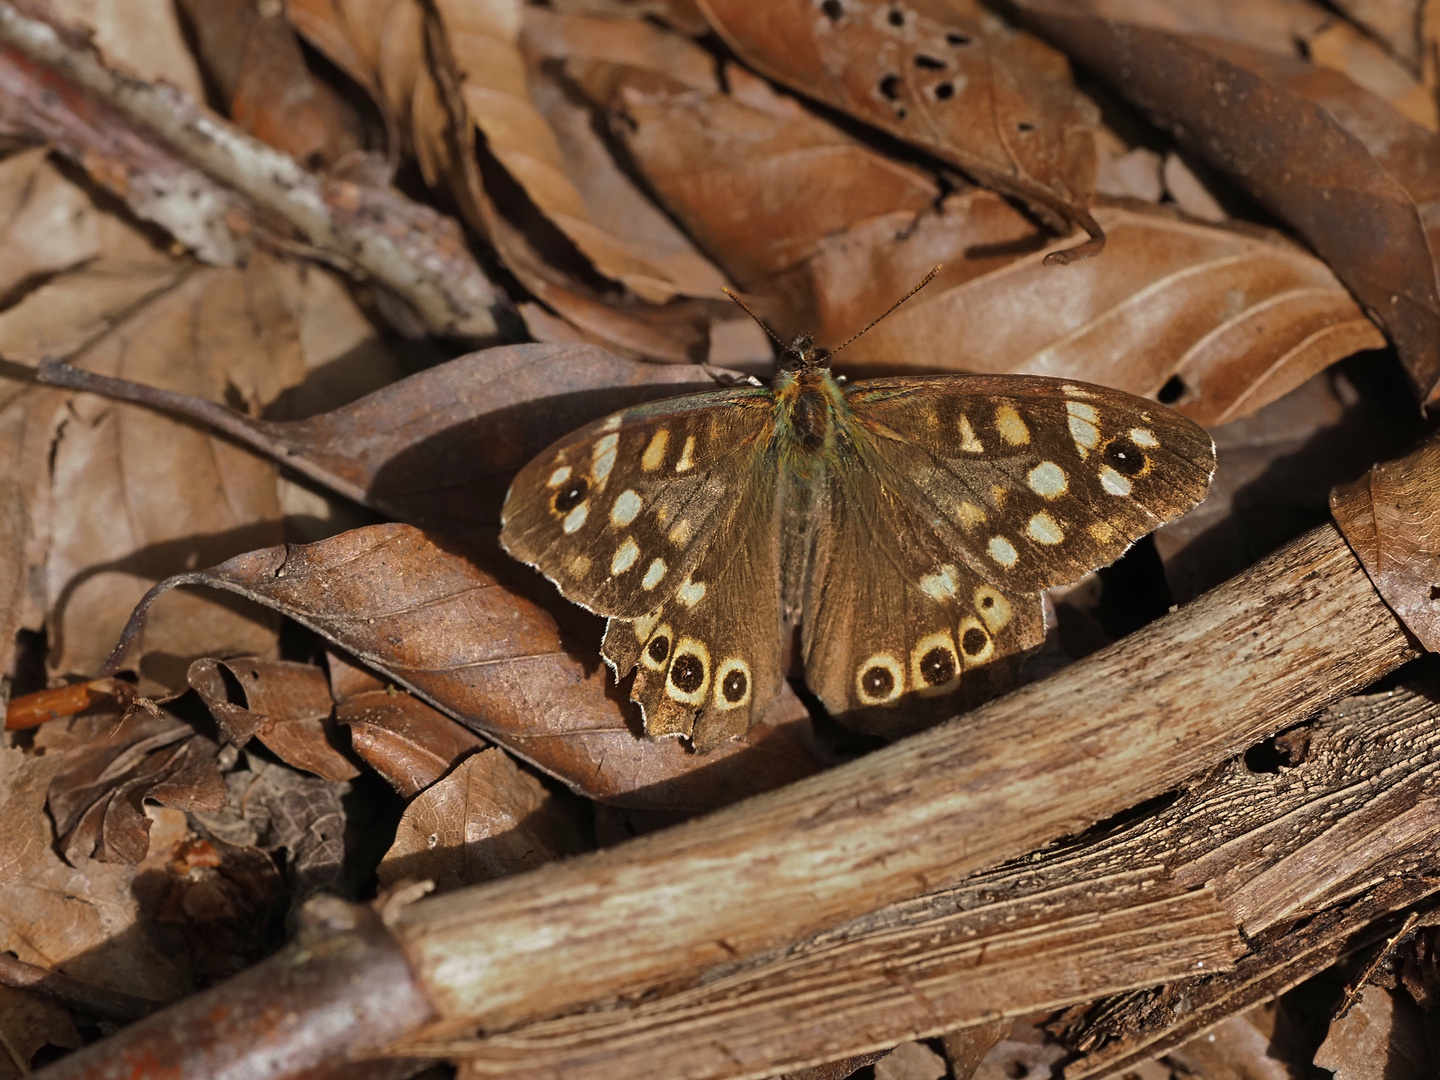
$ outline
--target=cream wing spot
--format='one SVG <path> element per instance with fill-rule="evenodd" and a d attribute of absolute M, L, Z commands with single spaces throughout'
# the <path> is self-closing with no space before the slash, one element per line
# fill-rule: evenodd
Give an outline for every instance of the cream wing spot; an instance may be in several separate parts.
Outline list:
<path fill-rule="evenodd" d="M 642 508 L 642 501 L 638 494 L 632 489 L 626 489 L 616 499 L 612 507 L 610 515 L 611 523 L 617 527 L 625 527 L 632 523 Z"/>
<path fill-rule="evenodd" d="M 610 416 L 603 421 L 599 429 L 603 432 L 608 432 L 617 431 L 623 422 L 623 416 L 619 412 Z"/>
<path fill-rule="evenodd" d="M 1044 512 L 1039 512 L 1032 515 L 1027 526 L 1027 535 L 1037 543 L 1048 545 L 1055 545 L 1061 543 L 1064 539 L 1064 533 L 1059 525 L 1051 516 Z"/>
<path fill-rule="evenodd" d="M 617 454 L 618 434 L 612 433 L 604 436 L 596 443 L 595 447 L 591 473 L 597 485 L 603 485 L 614 466 Z"/>
<path fill-rule="evenodd" d="M 968 501 L 962 501 L 959 507 L 958 515 L 962 526 L 967 530 L 972 530 L 987 521 L 987 515 L 983 509 Z"/>
<path fill-rule="evenodd" d="M 998 564 L 1007 569 L 1013 567 L 1018 560 L 1018 552 L 1011 542 L 1004 537 L 998 535 L 991 538 L 987 546 L 987 550 L 991 558 Z"/>
<path fill-rule="evenodd" d="M 1013 611 L 1009 601 L 997 590 L 988 584 L 977 587 L 974 596 L 975 606 L 991 634 L 998 634 L 1012 619 Z M 963 631 L 961 637 L 962 649 L 964 648 Z"/>
<path fill-rule="evenodd" d="M 984 446 L 977 438 L 968 418 L 962 414 L 956 424 L 961 437 L 961 450 L 970 453 L 984 453 Z"/>
<path fill-rule="evenodd" d="M 860 663 L 857 668 L 855 678 L 855 688 L 858 699 L 865 705 L 880 705 L 895 700 L 905 691 L 904 671 L 897 659 L 889 653 L 876 653 Z"/>
<path fill-rule="evenodd" d="M 688 608 L 694 608 L 703 598 L 708 590 L 704 582 L 692 582 L 688 576 L 677 590 L 676 597 Z"/>
<path fill-rule="evenodd" d="M 695 446 L 695 437 L 691 435 L 686 437 L 680 457 L 676 464 L 675 469 L 676 473 L 688 471 L 694 466 L 693 454 Z"/>
<path fill-rule="evenodd" d="M 668 534 L 668 538 L 673 545 L 682 546 L 689 541 L 691 534 L 691 526 L 688 519 L 682 518 L 672 527 Z"/>
<path fill-rule="evenodd" d="M 742 707 L 751 701 L 752 677 L 748 664 L 740 658 L 730 657 L 721 662 L 716 673 L 714 691 L 714 704 L 723 711 Z"/>
<path fill-rule="evenodd" d="M 652 472 L 660 468 L 664 462 L 669 436 L 669 430 L 663 428 L 655 432 L 642 455 L 641 466 L 643 471 Z"/>
<path fill-rule="evenodd" d="M 954 596 L 956 591 L 956 582 L 955 578 L 956 568 L 952 565 L 947 564 L 940 567 L 935 573 L 923 576 L 920 580 L 921 591 L 938 602 L 942 602 Z"/>
<path fill-rule="evenodd" d="M 1030 440 L 1030 432 L 1014 407 L 1007 404 L 997 407 L 995 414 L 995 427 L 1005 442 L 1012 446 L 1027 445 Z"/>
<path fill-rule="evenodd" d="M 563 531 L 567 534 L 573 534 L 583 526 L 588 516 L 589 508 L 588 500 L 579 504 L 569 511 L 563 520 L 562 525 Z"/>
<path fill-rule="evenodd" d="M 1121 497 L 1130 495 L 1132 487 L 1130 480 L 1108 465 L 1102 467 L 1099 473 L 1099 478 L 1104 489 L 1109 494 Z"/>
<path fill-rule="evenodd" d="M 588 575 L 592 565 L 592 560 L 587 556 L 583 554 L 578 554 L 569 561 L 568 568 L 573 577 L 582 578 Z"/>
<path fill-rule="evenodd" d="M 660 612 L 658 610 L 636 620 L 631 624 L 637 638 L 642 644 L 648 640 L 660 617 Z"/>
<path fill-rule="evenodd" d="M 960 683 L 961 667 L 950 633 L 942 631 L 923 636 L 911 651 L 910 660 L 911 681 L 922 696 L 939 695 L 953 690 Z"/>
<path fill-rule="evenodd" d="M 665 576 L 667 567 L 663 559 L 655 558 L 648 568 L 641 582 L 642 586 L 645 590 L 653 590 Z"/>
<path fill-rule="evenodd" d="M 1098 413 L 1093 406 L 1082 402 L 1070 401 L 1067 405 L 1067 414 L 1093 424 L 1098 421 Z"/>
<path fill-rule="evenodd" d="M 1081 457 L 1086 457 L 1089 451 L 1097 445 L 1099 440 L 1099 432 L 1096 426 L 1081 418 L 1072 415 L 1068 421 L 1069 429 L 1073 440 Z"/>
<path fill-rule="evenodd" d="M 1068 478 L 1061 467 L 1052 461 L 1043 461 L 1028 472 L 1027 482 L 1033 492 L 1047 499 L 1053 499 L 1066 493 L 1068 489 Z"/>
<path fill-rule="evenodd" d="M 631 537 L 627 537 L 617 549 L 612 559 L 610 569 L 611 575 L 621 574 L 633 567 L 640 556 L 640 550 L 635 540 Z"/>
<path fill-rule="evenodd" d="M 562 465 L 553 471 L 547 481 L 547 486 L 552 488 L 558 487 L 570 478 L 573 469 L 568 465 Z"/>
<path fill-rule="evenodd" d="M 1146 448 L 1154 448 L 1160 446 L 1159 441 L 1151 430 L 1143 428 L 1132 428 L 1129 432 L 1130 439 L 1137 445 Z"/>
<path fill-rule="evenodd" d="M 692 638 L 682 638 L 675 646 L 666 683 L 667 696 L 683 704 L 698 705 L 703 702 L 709 681 L 710 661 L 708 650 L 702 643 Z"/>
<path fill-rule="evenodd" d="M 1069 384 L 1062 384 L 1061 390 L 1068 396 L 1074 398 L 1088 399 L 1094 397 L 1094 395 L 1080 387 Z"/>

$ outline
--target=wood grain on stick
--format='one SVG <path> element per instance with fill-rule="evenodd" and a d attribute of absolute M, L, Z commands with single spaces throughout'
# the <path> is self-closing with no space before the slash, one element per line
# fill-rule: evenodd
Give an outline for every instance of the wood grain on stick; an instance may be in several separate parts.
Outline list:
<path fill-rule="evenodd" d="M 413 905 L 393 927 L 441 1018 L 429 1037 L 505 1027 L 625 996 L 688 985 L 710 968 L 790 942 L 897 901 L 931 891 L 1139 803 L 1383 675 L 1418 653 L 1336 530 L 1326 524 L 1206 596 L 1109 648 L 964 717 L 821 775 L 678 827 L 601 852 Z"/>

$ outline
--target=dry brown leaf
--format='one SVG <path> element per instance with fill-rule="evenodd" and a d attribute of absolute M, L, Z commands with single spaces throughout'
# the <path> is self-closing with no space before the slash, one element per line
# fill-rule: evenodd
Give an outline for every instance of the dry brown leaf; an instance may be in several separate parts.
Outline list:
<path fill-rule="evenodd" d="M 522 11 L 522 43 L 526 49 L 544 57 L 563 60 L 580 59 L 601 61 L 654 71 L 694 89 L 710 92 L 719 90 L 715 58 L 712 53 L 677 34 L 667 32 L 646 19 L 634 17 L 605 18 L 594 15 L 572 14 L 528 4 Z M 703 24 L 702 34 L 709 29 Z"/>
<path fill-rule="evenodd" d="M 1356 85 L 1387 102 L 1408 119 L 1433 131 L 1440 127 L 1436 99 L 1417 78 L 1372 39 L 1347 22 L 1336 20 L 1317 33 L 1305 39 L 1306 53 L 1315 64 L 1345 73 Z"/>
<path fill-rule="evenodd" d="M 1433 161 L 1432 134 L 1416 124 L 1413 129 L 1428 138 L 1389 148 L 1382 160 L 1351 127 L 1384 112 L 1403 121 L 1390 107 L 1335 72 L 1234 42 L 1107 20 L 1049 0 L 1021 0 L 1029 21 L 1163 126 L 1174 131 L 1294 229 L 1323 257 L 1395 344 L 1420 397 L 1430 402 L 1440 391 L 1440 296 L 1435 263 L 1413 195 L 1395 171 L 1394 158 L 1409 161 L 1416 152 Z M 1331 102 L 1323 107 L 1315 102 L 1317 82 Z M 1336 95 L 1336 80 L 1348 83 L 1349 93 Z"/>
<path fill-rule="evenodd" d="M 661 81 L 639 69 L 572 62 L 568 70 L 611 112 L 611 129 L 661 202 L 745 289 L 758 293 L 771 292 L 773 277 L 810 256 L 823 236 L 888 211 L 923 210 L 939 197 L 938 185 L 922 171 L 874 153 L 738 67 L 728 69 L 729 94 Z"/>
<path fill-rule="evenodd" d="M 1407 996 L 1372 985 L 1364 988 L 1358 1002 L 1343 1016 L 1332 1022 L 1329 1033 L 1314 1057 L 1314 1065 L 1333 1071 L 1335 1080 L 1431 1080 L 1440 1070 L 1440 1065 L 1427 1042 L 1427 1019 Z"/>
<path fill-rule="evenodd" d="M 202 100 L 205 95 L 204 82 L 179 21 L 173 0 L 46 0 L 46 6 L 64 21 L 87 28 L 93 33 L 95 42 L 108 61 L 120 64 L 147 79 L 163 80 Z"/>
<path fill-rule="evenodd" d="M 256 4 L 253 0 L 180 0 L 207 71 L 236 123 L 246 131 L 289 154 L 308 168 L 326 166 L 363 146 L 359 117 L 334 89 L 309 71 L 283 5 Z"/>
<path fill-rule="evenodd" d="M 23 961 L 59 971 L 98 985 L 152 999 L 170 999 L 189 989 L 185 958 L 157 949 L 140 922 L 141 906 L 132 889 L 138 869 L 130 864 L 90 861 L 82 870 L 66 865 L 52 849 L 49 820 L 44 811 L 44 788 L 34 784 L 25 784 L 25 805 L 5 805 L 22 822 L 37 822 L 44 829 L 43 841 L 27 860 L 19 876 L 0 885 L 0 951 L 10 952 Z M 4 748 L 0 756 L 22 753 Z"/>
<path fill-rule="evenodd" d="M 1376 386 L 1355 382 L 1353 369 L 1338 373 L 1332 369 L 1247 417 L 1210 429 L 1217 448 L 1217 469 L 1205 501 L 1183 517 L 1165 525 L 1153 535 L 1174 602 L 1184 603 L 1230 578 L 1298 534 L 1328 519 L 1330 487 L 1362 473 L 1371 463 L 1401 454 L 1423 432 L 1423 418 L 1407 409 L 1396 409 L 1376 392 Z"/>
<path fill-rule="evenodd" d="M 525 871 L 581 848 L 574 826 L 537 779 L 522 771 L 500 748 L 491 748 L 466 758 L 454 771 L 419 794 L 405 809 L 393 842 L 376 871 L 382 888 L 406 879 L 433 881 L 439 892 Z"/>
<path fill-rule="evenodd" d="M 1207 1080 L 1291 1080 L 1293 1073 L 1286 1063 L 1268 1052 L 1272 1045 L 1271 1032 L 1261 1030 L 1254 1022 L 1256 1009 L 1246 1013 L 1229 1017 L 1209 1031 L 1166 1055 L 1165 1061 L 1179 1068 L 1183 1075 L 1203 1077 Z"/>
<path fill-rule="evenodd" d="M 1099 120 L 1098 109 L 1073 87 L 1065 59 L 1025 32 L 1017 32 L 968 0 L 939 3 L 917 0 L 902 5 L 871 0 L 837 0 L 817 6 L 809 0 L 781 0 L 760 6 L 740 0 L 699 0 L 712 25 L 745 62 L 772 79 L 913 144 L 975 176 L 989 187 L 1020 197 L 1063 232 L 1073 223 L 1092 231 L 1086 204 L 1095 180 L 1094 130 Z"/>
<path fill-rule="evenodd" d="M 1416 72 L 1422 67 L 1422 13 L 1427 5 L 1426 0 L 1332 0 L 1334 6 L 1387 45 L 1392 52 Z"/>
<path fill-rule="evenodd" d="M 87 194 L 63 177 L 49 162 L 46 148 L 38 147 L 12 155 L 0 162 L 0 247 L 6 254 L 0 266 L 0 296 L 9 296 L 30 279 L 46 277 L 93 258 L 101 253 L 98 213 Z"/>
<path fill-rule="evenodd" d="M 35 1063 L 35 1055 L 45 1047 L 76 1049 L 84 1042 L 69 1012 L 65 1007 L 47 1000 L 37 993 L 27 993 L 0 985 L 0 1046 L 5 1052 L 0 1054 L 0 1080 L 16 1080 L 29 1075 Z"/>
<path fill-rule="evenodd" d="M 1251 413 L 1345 355 L 1383 345 L 1383 339 L 1323 263 L 1276 235 L 1219 228 L 1138 206 L 1097 207 L 1096 214 L 1109 238 L 1105 255 L 1060 269 L 1044 265 L 1045 254 L 1068 241 L 1043 242 L 1021 217 L 992 193 L 974 192 L 947 200 L 941 213 L 917 218 L 896 214 L 830 240 L 810 267 L 821 306 L 816 321 L 819 341 L 842 341 L 914 284 L 937 261 L 946 267 L 927 289 L 848 348 L 845 362 L 863 371 L 942 370 L 1038 374 L 1085 380 L 1155 397 L 1170 382 L 1165 401 L 1205 425 Z"/>
<path fill-rule="evenodd" d="M 54 672 L 90 674 L 104 661 L 128 613 L 150 582 L 181 566 L 207 563 L 234 551 L 281 538 L 274 467 L 232 444 L 154 413 L 89 397 L 77 397 L 53 457 L 51 495 L 55 505 L 47 567 L 51 667 Z M 90 347 L 77 362 L 89 370 L 131 377 L 216 400 L 232 395 L 258 406 L 304 376 L 295 332 L 264 258 L 255 258 L 245 270 L 203 269 Z M 152 685 L 183 686 L 183 670 L 198 650 L 262 655 L 274 650 L 274 619 L 193 597 L 179 597 L 148 628 L 139 671 Z"/>
<path fill-rule="evenodd" d="M 793 694 L 784 693 L 764 721 L 741 741 L 726 743 L 706 757 L 690 753 L 676 740 L 647 740 L 597 655 L 600 621 L 554 599 L 573 631 L 564 632 L 547 611 L 503 584 L 469 557 L 437 545 L 411 526 L 385 525 L 357 530 L 310 545 L 258 550 L 206 571 L 187 574 L 167 584 L 208 584 L 271 605 L 590 797 L 626 806 L 696 810 L 725 804 L 812 773 L 820 766 L 804 741 L 810 718 Z"/>
<path fill-rule="evenodd" d="M 923 1043 L 907 1042 L 897 1046 L 874 1065 L 875 1080 L 944 1080 L 950 1073 L 945 1059 Z"/>
<path fill-rule="evenodd" d="M 999 1019 L 961 1029 L 943 1036 L 942 1043 L 949 1064 L 952 1080 L 970 1080 L 977 1068 L 989 1053 L 1011 1030 L 1012 1020 Z"/>
<path fill-rule="evenodd" d="M 0 834 L 0 889 L 21 878 L 42 859 L 49 849 L 52 837 L 49 823 L 42 810 L 51 779 L 61 764 L 59 755 L 32 755 L 19 748 L 0 743 L 0 802 L 0 820 L 6 823 Z"/>
<path fill-rule="evenodd" d="M 62 740 L 69 743 L 49 786 L 48 806 L 59 837 L 60 851 L 72 865 L 81 866 L 92 857 L 101 861 L 139 863 L 147 854 L 151 821 L 144 809 L 145 800 L 184 810 L 216 810 L 225 804 L 225 785 L 215 764 L 216 746 L 173 717 L 156 716 L 137 710 L 126 718 L 105 712 L 64 722 L 63 734 L 48 730 L 44 741 L 54 748 Z"/>
<path fill-rule="evenodd" d="M 1330 506 L 1337 524 L 1368 573 L 1377 590 L 1413 634 L 1431 651 L 1440 651 L 1440 437 L 1432 436 L 1421 448 L 1399 460 L 1377 464 L 1360 481 L 1334 489 Z"/>
<path fill-rule="evenodd" d="M 413 796 L 449 772 L 459 760 L 487 746 L 486 741 L 409 692 L 388 684 L 333 651 L 328 659 L 337 720 L 350 728 L 352 748 L 404 797 Z"/>
<path fill-rule="evenodd" d="M 347 780 L 359 775 L 359 769 L 332 746 L 330 717 L 333 707 L 327 676 L 315 665 L 253 657 L 222 661 L 207 657 L 191 663 L 186 680 L 200 696 L 215 719 L 226 742 L 242 748 L 253 736 L 289 765 L 329 780 Z M 238 695 L 230 693 L 231 684 L 238 688 Z"/>

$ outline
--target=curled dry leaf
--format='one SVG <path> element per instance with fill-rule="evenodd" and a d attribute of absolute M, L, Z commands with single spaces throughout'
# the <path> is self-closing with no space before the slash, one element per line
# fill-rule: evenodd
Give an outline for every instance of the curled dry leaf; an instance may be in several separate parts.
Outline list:
<path fill-rule="evenodd" d="M 1094 130 L 1099 120 L 1098 109 L 1072 86 L 1065 59 L 1028 34 L 1009 28 L 968 0 L 940 4 L 923 0 L 901 4 L 866 0 L 782 0 L 758 6 L 741 0 L 700 0 L 713 27 L 748 65 L 786 86 L 911 143 L 969 173 L 991 188 L 1020 197 L 1061 232 L 1076 223 L 1099 238 L 1085 204 L 1095 180 Z M 1101 239 L 1085 246 L 1084 255 L 1099 250 Z"/>
<path fill-rule="evenodd" d="M 28 281 L 53 275 L 101 254 L 100 214 L 80 187 L 63 178 L 49 161 L 47 147 L 37 147 L 11 155 L 0 162 L 0 244 L 6 255 L 0 266 L 0 296 L 10 296 Z"/>
<path fill-rule="evenodd" d="M 329 780 L 347 780 L 359 775 L 359 770 L 331 745 L 329 721 L 333 706 L 326 675 L 313 665 L 254 657 L 222 661 L 207 657 L 192 663 L 186 676 L 189 684 L 205 702 L 227 742 L 242 748 L 253 736 L 289 765 Z M 238 695 L 231 695 L 231 686 L 238 688 Z M 231 696 L 240 696 L 241 702 L 232 701 Z"/>
<path fill-rule="evenodd" d="M 841 341 L 918 280 L 935 262 L 946 262 L 940 278 L 848 348 L 846 362 L 864 370 L 937 370 L 1030 373 L 1091 381 L 1154 397 L 1170 383 L 1165 400 L 1200 423 L 1215 424 L 1243 415 L 1279 397 L 1328 365 L 1358 350 L 1383 346 L 1383 339 L 1324 264 L 1275 234 L 1219 228 L 1139 205 L 1096 207 L 1108 239 L 1106 255 L 1059 270 L 1044 264 L 1045 254 L 1068 241 L 1045 242 L 1020 215 L 992 193 L 978 191 L 948 199 L 938 214 L 886 216 L 827 241 L 810 268 L 821 304 L 816 323 L 821 341 Z"/>
<path fill-rule="evenodd" d="M 1229 1017 L 1208 1032 L 1166 1055 L 1166 1062 L 1179 1068 L 1182 1074 L 1227 1080 L 1289 1080 L 1293 1074 L 1286 1063 L 1268 1052 L 1273 1045 L 1274 1021 L 1262 1008 Z"/>
<path fill-rule="evenodd" d="M 107 654 L 130 609 L 150 584 L 179 565 L 211 563 L 236 551 L 281 539 L 275 467 L 227 441 L 146 410 L 89 397 L 75 398 L 67 424 L 53 452 L 51 536 L 46 566 L 48 624 L 53 672 L 92 674 Z M 202 269 L 90 347 L 77 362 L 88 370 L 129 377 L 214 400 L 234 395 L 259 405 L 304 376 L 294 325 L 264 258 L 256 257 L 244 270 Z M 149 686 L 180 687 L 190 659 L 201 649 L 241 654 L 267 654 L 275 649 L 275 621 L 267 612 L 241 611 L 206 598 L 177 596 L 147 629 L 139 670 Z"/>
<path fill-rule="evenodd" d="M 485 740 L 408 691 L 401 690 L 333 652 L 328 657 L 337 720 L 350 728 L 352 748 L 404 797 L 414 796 L 451 770 L 458 761 L 486 747 Z"/>
<path fill-rule="evenodd" d="M 612 131 L 660 201 L 743 288 L 760 294 L 773 292 L 775 276 L 808 258 L 823 237 L 852 224 L 891 211 L 921 211 L 939 198 L 939 187 L 927 174 L 868 149 L 738 67 L 727 69 L 728 93 L 657 79 L 650 71 L 598 61 L 571 61 L 566 68 L 593 99 L 608 107 Z"/>
<path fill-rule="evenodd" d="M 133 891 L 137 868 L 127 863 L 88 862 L 82 871 L 65 864 L 54 851 L 50 820 L 44 809 L 48 776 L 60 763 L 60 753 L 33 756 L 15 747 L 0 746 L 0 789 L 6 792 L 2 808 L 7 826 L 0 830 L 0 952 L 9 952 L 22 961 L 65 973 L 101 986 L 153 999 L 174 997 L 187 987 L 183 959 L 160 952 L 142 930 L 139 902 Z"/>
<path fill-rule="evenodd" d="M 406 809 L 397 828 L 395 840 L 376 871 L 382 888 L 406 879 L 429 880 L 441 891 L 485 881 L 530 869 L 582 848 L 574 825 L 538 780 L 519 769 L 502 749 L 491 748 L 465 759 L 453 772 L 418 795 Z"/>
<path fill-rule="evenodd" d="M 1345 76 L 1234 42 L 1111 21 L 1045 0 L 1021 0 L 1029 21 L 1100 77 L 1112 80 L 1118 91 L 1240 183 L 1271 211 L 1296 230 L 1328 263 L 1395 344 L 1421 399 L 1432 402 L 1440 393 L 1440 289 L 1425 227 L 1411 192 L 1362 138 L 1351 132 L 1345 115 L 1318 104 L 1297 87 L 1317 79 L 1336 80 Z M 1365 99 L 1371 112 L 1393 109 L 1355 86 L 1347 104 Z"/>
<path fill-rule="evenodd" d="M 164 393 L 147 386 L 89 378 L 84 372 L 53 366 L 41 370 L 45 380 L 133 401 L 195 418 L 292 467 L 335 492 L 392 515 L 456 537 L 472 537 L 477 530 L 495 526 L 509 477 L 524 463 L 555 440 L 587 422 L 644 401 L 714 388 L 714 378 L 702 368 L 661 366 L 626 360 L 593 346 L 532 344 L 501 347 L 467 355 L 389 385 L 340 409 L 301 421 L 275 422 L 256 420 L 191 396 Z"/>
<path fill-rule="evenodd" d="M 1364 477 L 1354 483 L 1336 488 L 1331 497 L 1331 509 L 1337 525 L 1365 568 L 1380 595 L 1428 650 L 1440 652 L 1440 437 L 1433 436 L 1419 449 L 1400 460 L 1378 464 Z"/>
<path fill-rule="evenodd" d="M 1433 1022 L 1403 993 L 1372 985 L 1364 988 L 1358 1002 L 1343 1016 L 1333 1021 L 1324 1042 L 1315 1053 L 1314 1065 L 1333 1071 L 1335 1080 L 1424 1080 L 1435 1075 L 1440 1068 L 1428 1029 L 1433 1030 Z"/>
<path fill-rule="evenodd" d="M 744 741 L 726 743 L 705 758 L 690 754 L 677 740 L 646 740 L 596 653 L 601 623 L 568 607 L 563 613 L 581 627 L 577 635 L 566 634 L 547 611 L 506 586 L 469 557 L 436 544 L 411 526 L 385 525 L 356 530 L 311 545 L 259 550 L 206 571 L 180 575 L 157 587 L 136 612 L 129 639 L 153 597 L 176 584 L 207 584 L 271 605 L 588 796 L 634 807 L 700 809 L 725 804 L 807 775 L 820 767 L 798 733 L 808 730 L 808 715 L 791 693 L 781 697 L 766 722 L 751 729 Z"/>
<path fill-rule="evenodd" d="M 59 835 L 61 851 L 69 862 L 78 866 L 91 857 L 108 862 L 140 863 L 148 849 L 151 822 L 144 809 L 145 800 L 184 810 L 216 810 L 225 804 L 225 784 L 214 761 L 218 747 L 178 720 L 137 710 L 122 720 L 114 714 L 99 714 L 66 722 L 69 745 L 50 784 L 48 804 Z"/>

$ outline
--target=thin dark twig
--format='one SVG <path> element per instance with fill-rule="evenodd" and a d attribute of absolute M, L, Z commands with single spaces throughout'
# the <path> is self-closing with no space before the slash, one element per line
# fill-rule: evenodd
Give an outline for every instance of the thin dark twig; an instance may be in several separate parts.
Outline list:
<path fill-rule="evenodd" d="M 1390 938 L 1358 977 L 1351 982 L 1331 1018 L 1332 1023 L 1344 1016 L 1353 1006 L 1365 987 L 1380 965 L 1394 950 L 1398 943 L 1413 930 L 1419 918 L 1419 913 L 1412 911 L 1407 917 L 1399 930 Z"/>
<path fill-rule="evenodd" d="M 33 992 L 70 1007 L 84 1010 L 98 1017 L 121 1022 L 138 1020 L 161 1008 L 165 1003 L 112 990 L 79 980 L 65 974 L 22 961 L 7 953 L 0 952 L 0 985 Z"/>

